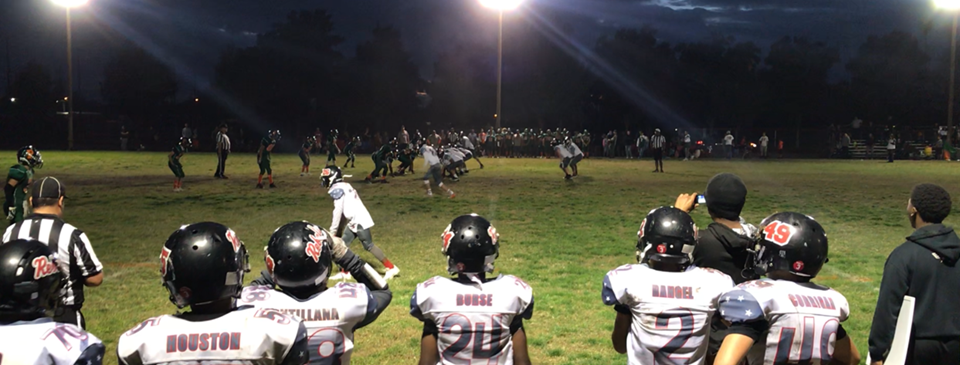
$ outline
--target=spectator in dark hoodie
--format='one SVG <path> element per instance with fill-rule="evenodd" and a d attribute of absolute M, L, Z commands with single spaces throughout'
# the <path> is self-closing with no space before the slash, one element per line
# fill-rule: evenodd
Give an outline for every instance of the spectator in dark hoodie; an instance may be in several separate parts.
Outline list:
<path fill-rule="evenodd" d="M 909 295 L 916 298 L 914 317 L 906 364 L 919 364 L 924 365 L 960 363 L 960 278 L 960 267 L 956 264 L 960 258 L 960 239 L 951 227 L 941 224 L 951 211 L 951 197 L 945 189 L 933 184 L 920 184 L 913 188 L 907 208 L 908 216 L 912 227 L 917 230 L 889 255 L 885 265 L 877 304 L 869 338 L 869 352 L 874 365 L 883 364 L 890 350 L 895 331 L 897 319 L 904 296 Z"/>
<path fill-rule="evenodd" d="M 698 232 L 697 248 L 694 252 L 694 264 L 699 267 L 716 269 L 730 276 L 736 284 L 759 278 L 752 266 L 756 227 L 745 222 L 740 215 L 746 200 L 747 190 L 742 180 L 736 175 L 729 173 L 722 173 L 711 178 L 704 193 L 707 209 L 713 223 Z M 708 354 L 709 363 L 711 363 L 727 333 L 727 327 L 718 316 L 713 316 Z M 697 193 L 680 195 L 674 206 L 689 213 L 696 207 Z"/>

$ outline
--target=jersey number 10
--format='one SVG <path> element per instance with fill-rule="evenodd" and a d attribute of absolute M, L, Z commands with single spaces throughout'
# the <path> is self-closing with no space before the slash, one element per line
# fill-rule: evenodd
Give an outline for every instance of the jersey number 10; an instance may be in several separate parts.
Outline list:
<path fill-rule="evenodd" d="M 837 319 L 833 318 L 825 318 L 825 320 L 821 325 L 819 341 L 816 341 L 817 327 L 817 317 L 809 316 L 803 317 L 803 328 L 799 338 L 800 350 L 797 357 L 793 357 L 793 346 L 798 342 L 796 328 L 790 327 L 785 327 L 781 328 L 774 364 L 806 363 L 815 358 L 821 359 L 821 363 L 829 363 L 832 358 L 832 349 L 831 337 L 835 336 L 839 327 L 839 323 Z M 817 349 L 817 355 L 813 354 Z"/>

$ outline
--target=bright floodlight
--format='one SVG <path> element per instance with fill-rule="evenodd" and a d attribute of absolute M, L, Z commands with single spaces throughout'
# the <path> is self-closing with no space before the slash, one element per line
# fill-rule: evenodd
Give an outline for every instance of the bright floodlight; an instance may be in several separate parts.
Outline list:
<path fill-rule="evenodd" d="M 77 7 L 85 4 L 89 1 L 87 0 L 52 0 L 52 2 L 56 4 L 64 7 L 71 8 Z"/>
<path fill-rule="evenodd" d="M 490 8 L 503 11 L 510 10 L 517 8 L 523 0 L 480 0 L 481 5 Z M 940 1 L 947 1 L 945 0 L 937 0 Z M 959 2 L 960 0 L 954 0 Z"/>
<path fill-rule="evenodd" d="M 934 3 L 937 8 L 949 10 L 960 10 L 960 0 L 934 0 Z"/>

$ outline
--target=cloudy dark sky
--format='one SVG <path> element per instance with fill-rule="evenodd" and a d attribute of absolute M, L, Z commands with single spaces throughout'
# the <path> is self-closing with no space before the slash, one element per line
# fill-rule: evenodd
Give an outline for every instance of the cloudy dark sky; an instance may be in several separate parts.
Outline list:
<path fill-rule="evenodd" d="M 496 41 L 496 14 L 480 6 L 476 0 L 189 0 L 90 0 L 90 5 L 74 11 L 74 42 L 80 87 L 85 94 L 95 97 L 104 62 L 121 39 L 126 38 L 140 45 L 174 68 L 185 85 L 180 88 L 186 92 L 208 84 L 220 51 L 229 46 L 246 46 L 252 44 L 255 34 L 266 30 L 292 10 L 321 8 L 332 12 L 338 34 L 348 38 L 341 51 L 350 55 L 357 43 L 365 40 L 376 24 L 393 24 L 403 31 L 406 44 L 425 79 L 432 77 L 432 63 L 438 53 L 451 46 Z M 557 14 L 574 29 L 568 40 L 590 49 L 599 36 L 621 27 L 638 27 L 647 23 L 658 29 L 661 38 L 672 43 L 703 40 L 713 33 L 732 35 L 738 39 L 754 41 L 766 49 L 772 41 L 785 35 L 801 35 L 839 47 L 845 62 L 869 35 L 901 30 L 916 34 L 925 48 L 935 56 L 948 47 L 949 16 L 935 12 L 931 0 L 529 0 L 521 8 L 507 15 L 506 22 L 527 22 L 546 12 Z M 64 11 L 47 0 L 0 0 L 0 48 L 9 40 L 9 63 L 14 72 L 30 59 L 41 60 L 58 78 L 65 74 Z M 0 57 L 0 94 L 6 86 L 7 57 Z M 925 36 L 922 31 L 924 23 L 934 24 L 932 30 Z"/>

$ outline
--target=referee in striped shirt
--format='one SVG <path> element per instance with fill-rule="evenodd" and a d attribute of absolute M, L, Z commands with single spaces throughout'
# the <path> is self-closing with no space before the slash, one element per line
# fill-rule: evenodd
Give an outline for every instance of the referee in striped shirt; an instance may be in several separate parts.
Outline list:
<path fill-rule="evenodd" d="M 99 286 L 103 279 L 102 267 L 85 233 L 62 220 L 65 195 L 64 185 L 55 177 L 45 177 L 32 183 L 30 201 L 33 208 L 33 214 L 27 217 L 23 221 L 8 227 L 3 236 L 3 243 L 21 239 L 35 239 L 49 246 L 53 252 L 57 252 L 59 268 L 65 278 L 60 294 L 61 304 L 55 313 L 54 318 L 57 322 L 74 324 L 85 329 L 85 322 L 81 310 L 84 300 L 84 286 Z"/>
<path fill-rule="evenodd" d="M 663 154 L 666 143 L 666 139 L 661 133 L 660 129 L 658 127 L 650 138 L 650 145 L 651 151 L 655 161 L 655 168 L 654 173 L 658 172 L 663 173 Z"/>
<path fill-rule="evenodd" d="M 219 126 L 219 131 L 216 137 L 216 144 L 218 160 L 218 166 L 214 176 L 217 178 L 225 179 L 229 178 L 224 174 L 226 160 L 230 152 L 231 146 L 230 140 L 227 134 L 228 128 L 226 123 L 224 123 Z"/>

